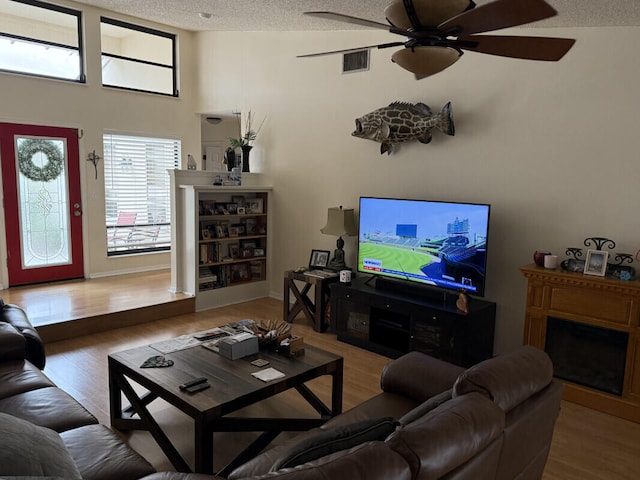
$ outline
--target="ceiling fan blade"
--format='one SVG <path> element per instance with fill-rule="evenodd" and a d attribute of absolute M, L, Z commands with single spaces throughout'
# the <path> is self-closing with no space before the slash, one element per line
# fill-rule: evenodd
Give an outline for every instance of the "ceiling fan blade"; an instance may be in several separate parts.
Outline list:
<path fill-rule="evenodd" d="M 558 12 L 543 0 L 496 0 L 496 1 L 474 8 L 448 20 L 438 26 L 439 30 L 444 33 L 452 31 L 451 35 L 470 34 L 485 32 L 526 24 L 555 16 Z"/>
<path fill-rule="evenodd" d="M 335 54 L 347 53 L 359 51 L 366 49 L 371 49 L 375 48 L 380 49 L 392 47 L 400 46 L 404 45 L 404 42 L 393 42 L 389 43 L 381 44 L 353 48 L 322 52 L 301 55 L 297 55 L 296 58 L 314 57 Z"/>
<path fill-rule="evenodd" d="M 435 27 L 450 18 L 463 12 L 468 9 L 475 7 L 475 3 L 471 0 L 413 0 L 411 3 L 417 20 L 420 25 L 428 27 Z M 406 0 L 394 0 L 384 10 L 385 16 L 391 24 L 400 29 L 406 30 L 417 27 L 412 20 L 405 7 Z"/>
<path fill-rule="evenodd" d="M 424 78 L 439 72 L 450 66 L 458 60 L 460 56 L 460 52 L 452 48 L 436 46 L 419 46 L 414 48 L 406 48 L 396 51 L 392 56 L 392 61 L 412 73 L 418 78 Z"/>
<path fill-rule="evenodd" d="M 463 49 L 476 52 L 508 57 L 534 60 L 551 61 L 557 61 L 561 59 L 575 43 L 574 39 L 548 37 L 510 36 L 482 35 L 472 35 L 468 36 L 459 36 L 456 43 L 457 46 Z"/>
<path fill-rule="evenodd" d="M 389 31 L 390 25 L 361 18 L 327 11 L 315 11 L 311 12 L 303 12 L 307 15 L 330 20 L 343 22 L 362 26 L 383 29 Z"/>

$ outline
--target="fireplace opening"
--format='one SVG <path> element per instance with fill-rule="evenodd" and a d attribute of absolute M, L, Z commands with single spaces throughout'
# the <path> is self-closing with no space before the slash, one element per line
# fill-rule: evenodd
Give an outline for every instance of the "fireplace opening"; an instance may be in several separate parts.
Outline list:
<path fill-rule="evenodd" d="M 545 349 L 553 363 L 555 377 L 602 391 L 620 396 L 623 388 L 626 354 L 628 339 L 628 333 L 589 325 L 548 316 Z"/>

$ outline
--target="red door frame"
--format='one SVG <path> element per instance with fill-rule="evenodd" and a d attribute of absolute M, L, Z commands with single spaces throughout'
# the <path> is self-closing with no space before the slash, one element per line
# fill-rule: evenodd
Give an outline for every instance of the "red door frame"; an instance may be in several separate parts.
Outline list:
<path fill-rule="evenodd" d="M 75 215 L 74 211 L 82 212 L 78 133 L 77 129 L 19 124 L 0 123 L 0 151 L 2 170 L 2 179 L 4 199 L 4 209 L 8 262 L 9 286 L 12 286 L 84 277 L 82 215 Z M 71 260 L 70 264 L 23 269 L 21 259 L 18 199 L 15 144 L 15 135 L 66 139 L 67 155 L 67 180 L 68 184 L 71 251 Z M 74 209 L 74 204 L 80 205 Z"/>

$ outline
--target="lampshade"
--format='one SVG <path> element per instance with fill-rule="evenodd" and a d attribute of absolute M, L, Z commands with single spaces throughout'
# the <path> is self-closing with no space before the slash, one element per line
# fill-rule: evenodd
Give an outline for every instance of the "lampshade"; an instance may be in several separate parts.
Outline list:
<path fill-rule="evenodd" d="M 332 207 L 328 209 L 327 224 L 321 229 L 321 233 L 331 235 L 340 236 L 344 235 L 353 236 L 357 234 L 357 227 L 355 223 L 354 210 L 352 209 L 345 209 L 342 206 L 338 207 Z"/>

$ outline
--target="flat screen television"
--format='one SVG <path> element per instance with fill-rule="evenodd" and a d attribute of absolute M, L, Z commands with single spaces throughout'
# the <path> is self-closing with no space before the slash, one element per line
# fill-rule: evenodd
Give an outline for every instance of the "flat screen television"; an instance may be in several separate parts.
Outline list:
<path fill-rule="evenodd" d="M 471 295 L 484 296 L 485 287 L 490 205 L 387 198 L 361 197 L 359 204 L 358 272 L 376 276 L 402 280 L 449 290 L 465 290 Z"/>

